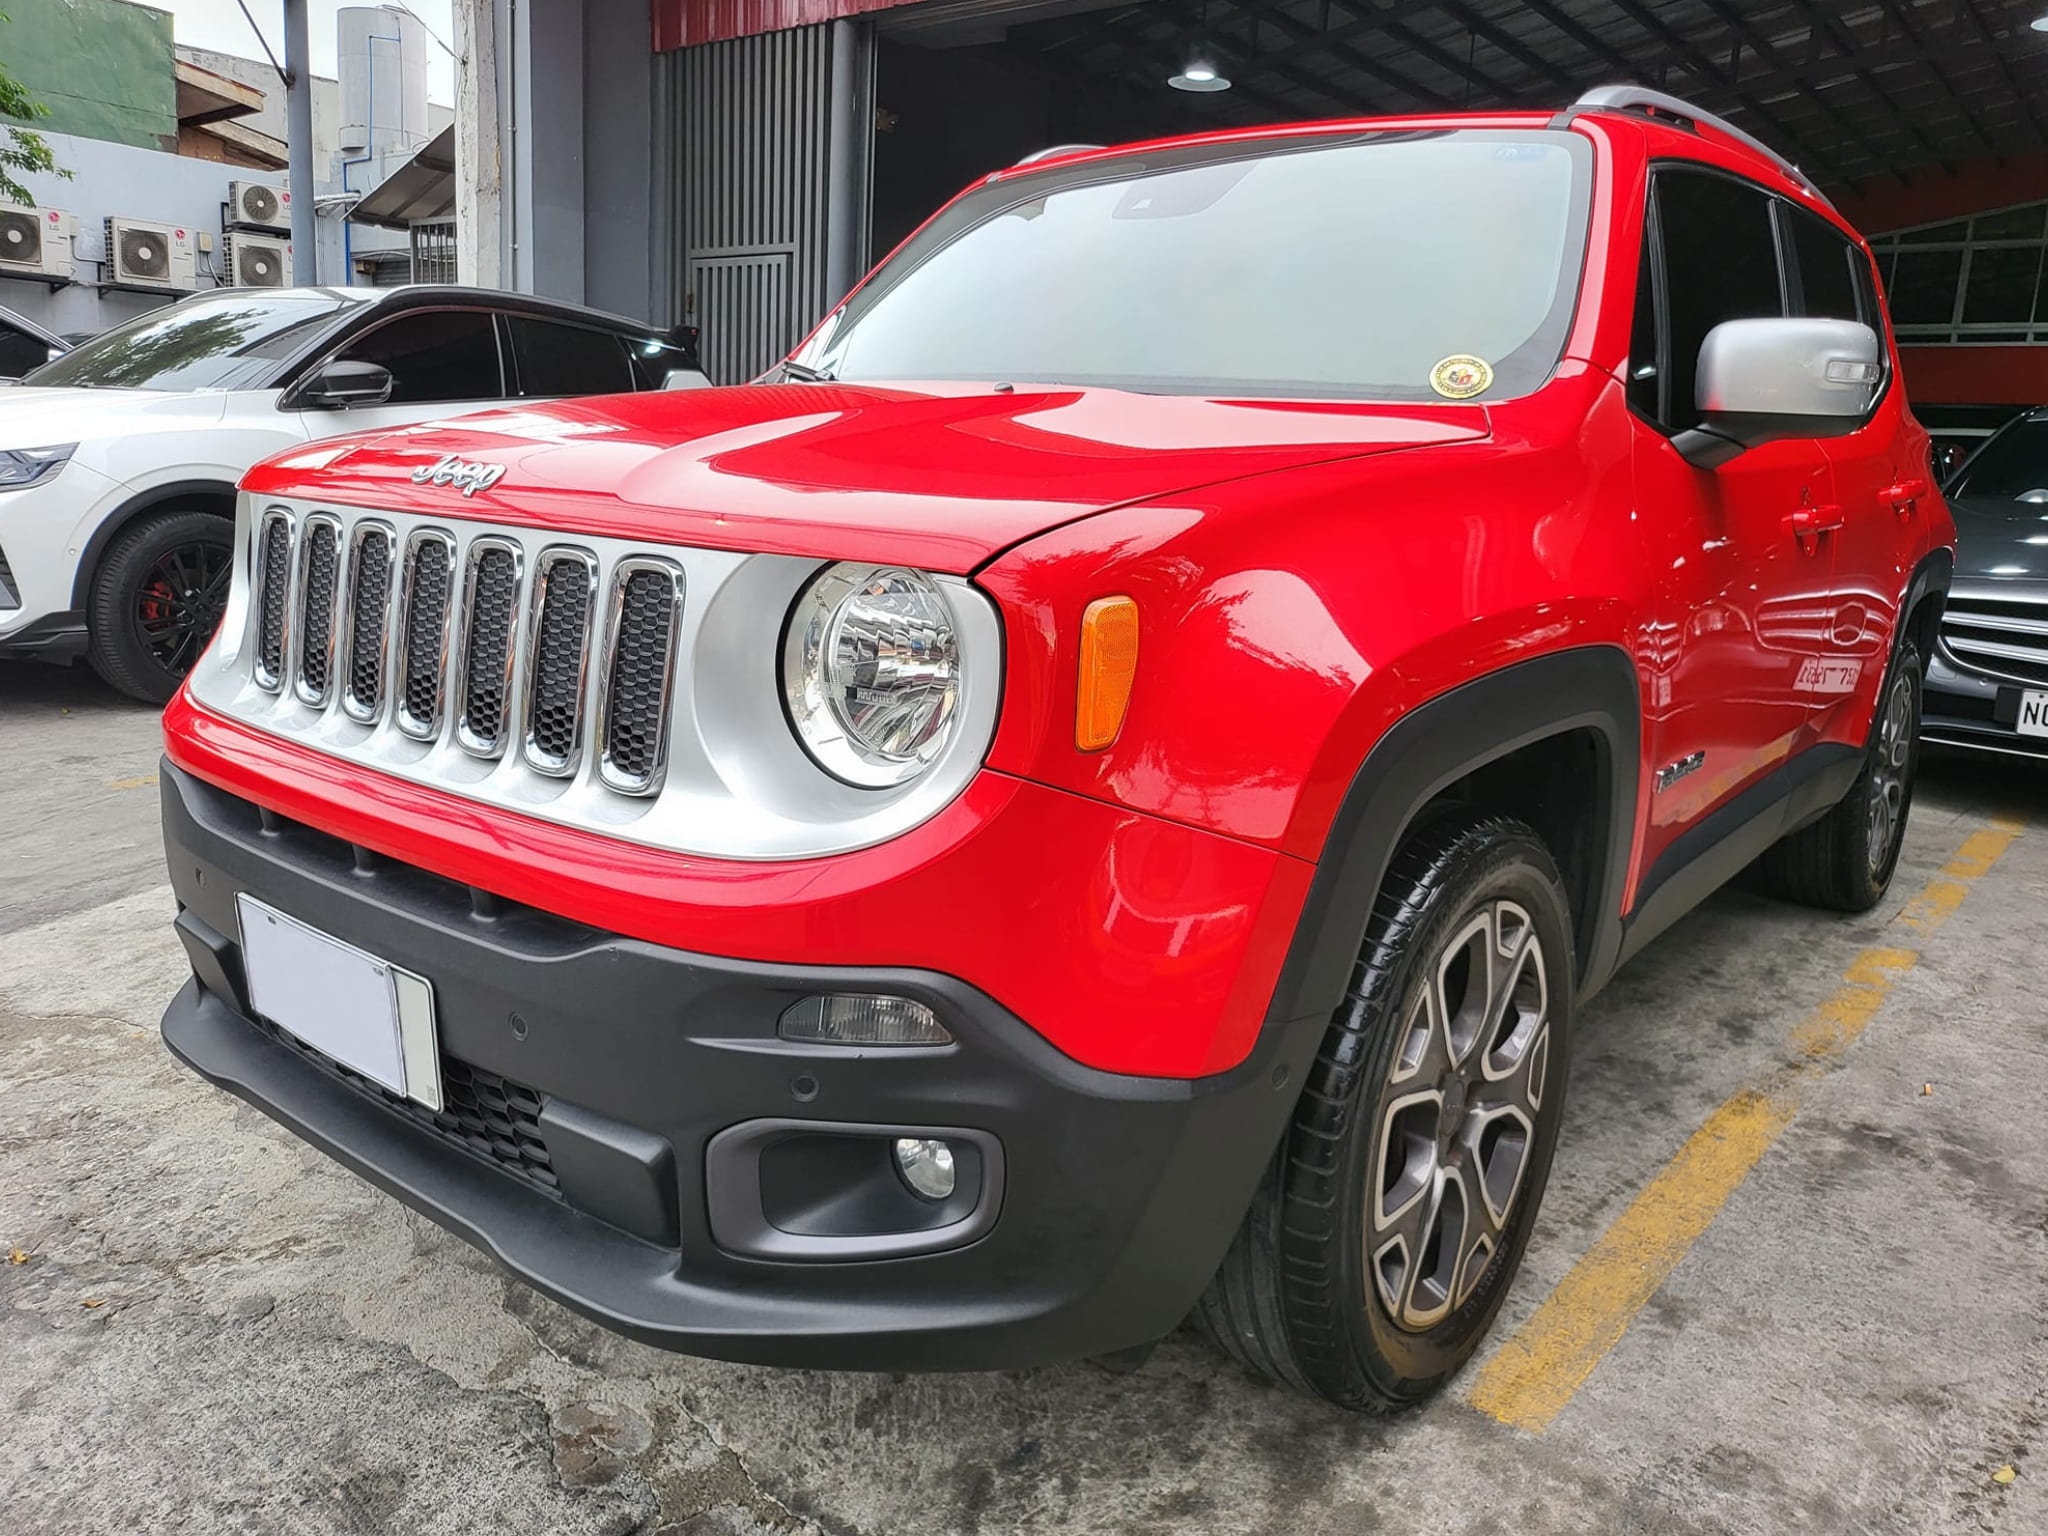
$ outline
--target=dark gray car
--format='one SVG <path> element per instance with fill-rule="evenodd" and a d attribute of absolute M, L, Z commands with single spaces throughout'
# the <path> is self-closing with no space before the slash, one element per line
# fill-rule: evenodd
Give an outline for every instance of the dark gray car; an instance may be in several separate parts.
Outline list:
<path fill-rule="evenodd" d="M 2010 754 L 2048 757 L 2048 408 L 2038 408 L 2015 418 L 1985 442 L 1944 487 L 1959 532 L 1955 577 L 1925 686 L 1923 740 Z"/>

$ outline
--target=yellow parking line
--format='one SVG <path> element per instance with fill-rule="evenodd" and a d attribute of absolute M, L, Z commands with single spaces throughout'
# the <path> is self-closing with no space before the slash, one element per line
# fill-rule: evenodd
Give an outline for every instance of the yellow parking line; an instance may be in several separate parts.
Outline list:
<path fill-rule="evenodd" d="M 152 773 L 145 775 L 106 781 L 106 787 L 115 790 L 128 790 L 153 786 L 159 782 L 159 774 Z"/>
<path fill-rule="evenodd" d="M 1539 1434 L 1552 1423 L 1794 1116 L 1810 1083 L 1853 1044 L 1887 998 L 1897 977 L 1916 963 L 1913 950 L 1879 947 L 1860 952 L 1843 972 L 1843 984 L 1793 1028 L 1786 1043 L 1794 1064 L 1722 1103 L 1584 1256 L 1525 1324 L 1477 1371 L 1467 1397 L 1473 1406 L 1514 1427 Z M 1939 927 L 2023 830 L 2018 823 L 2001 820 L 1968 836 L 1947 865 L 1896 919 L 1924 933 Z"/>

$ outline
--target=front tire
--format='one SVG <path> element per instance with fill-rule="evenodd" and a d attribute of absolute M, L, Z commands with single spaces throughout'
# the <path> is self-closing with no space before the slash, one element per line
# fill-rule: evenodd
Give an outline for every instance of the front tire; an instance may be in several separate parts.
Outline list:
<path fill-rule="evenodd" d="M 1811 906 L 1854 913 L 1872 909 L 1886 896 L 1901 852 L 1916 777 L 1921 717 L 1923 665 L 1918 647 L 1910 637 L 1900 642 L 1883 686 L 1860 774 L 1839 803 L 1819 820 L 1780 839 L 1760 857 L 1757 867 L 1765 889 L 1777 897 Z"/>
<path fill-rule="evenodd" d="M 1436 1391 L 1478 1348 L 1509 1288 L 1534 1225 L 1561 1122 L 1574 986 L 1568 903 L 1552 857 L 1534 831 L 1514 820 L 1458 812 L 1424 829 L 1397 855 L 1377 902 L 1358 967 L 1297 1106 L 1293 1122 L 1226 1260 L 1200 1303 L 1199 1318 L 1218 1343 L 1248 1367 L 1352 1409 L 1383 1412 L 1414 1406 Z"/>
<path fill-rule="evenodd" d="M 226 605 L 232 576 L 233 522 L 211 513 L 188 510 L 149 514 L 123 531 L 108 550 L 90 588 L 87 613 L 90 664 L 108 684 L 130 697 L 159 706 L 168 701 L 210 641 Z"/>

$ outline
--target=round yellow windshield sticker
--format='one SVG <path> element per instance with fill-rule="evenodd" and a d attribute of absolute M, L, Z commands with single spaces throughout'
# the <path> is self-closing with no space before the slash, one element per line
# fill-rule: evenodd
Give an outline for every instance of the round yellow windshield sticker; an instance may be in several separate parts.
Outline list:
<path fill-rule="evenodd" d="M 1493 383 L 1493 370 L 1487 362 L 1476 356 L 1459 354 L 1447 357 L 1434 366 L 1430 378 L 1432 388 L 1441 395 L 1453 399 L 1467 399 L 1482 393 Z"/>

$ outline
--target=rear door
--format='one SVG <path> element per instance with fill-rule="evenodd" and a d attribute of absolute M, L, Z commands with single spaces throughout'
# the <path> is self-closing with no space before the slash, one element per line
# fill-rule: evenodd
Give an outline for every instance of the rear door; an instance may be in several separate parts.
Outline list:
<path fill-rule="evenodd" d="M 512 385 L 525 398 L 558 398 L 634 391 L 638 382 L 623 338 L 615 331 L 519 313 L 505 315 L 512 369 Z"/>
<path fill-rule="evenodd" d="M 1721 321 L 1785 314 L 1789 300 L 1770 194 L 1753 184 L 1702 167 L 1665 166 L 1653 173 L 1628 388 L 1635 424 L 1634 473 L 1638 515 L 1659 576 L 1656 615 L 1640 645 L 1651 792 L 1643 860 L 1646 870 L 1681 836 L 1768 778 L 1810 742 L 1811 672 L 1824 653 L 1830 593 L 1831 549 L 1825 537 L 1794 533 L 1793 513 L 1826 522 L 1835 503 L 1829 462 L 1815 438 L 1786 440 L 1750 450 L 1715 470 L 1697 469 L 1678 454 L 1669 439 L 1700 420 L 1694 396 L 1699 349 L 1708 332 Z"/>
<path fill-rule="evenodd" d="M 1823 662 L 1811 675 L 1816 734 L 1822 739 L 1861 746 L 1884 678 L 1906 584 L 1928 541 L 1928 521 L 1920 505 L 1933 497 L 1926 434 L 1908 417 L 1899 380 L 1889 377 L 1889 341 L 1870 259 L 1854 242 L 1814 213 L 1783 202 L 1780 206 L 1781 228 L 1795 274 L 1799 312 L 1820 317 L 1858 320 L 1874 328 L 1885 345 L 1888 377 L 1866 424 L 1850 434 L 1825 441 L 1843 522 L 1828 536 L 1833 544 L 1831 600 Z"/>

